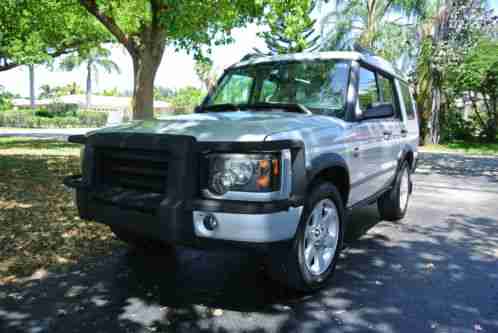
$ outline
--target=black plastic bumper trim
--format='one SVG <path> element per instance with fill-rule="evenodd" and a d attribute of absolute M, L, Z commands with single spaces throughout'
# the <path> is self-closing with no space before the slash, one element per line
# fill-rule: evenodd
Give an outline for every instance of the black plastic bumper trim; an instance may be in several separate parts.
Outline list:
<path fill-rule="evenodd" d="M 85 135 L 72 135 L 68 137 L 68 142 L 79 144 L 86 144 L 87 140 L 87 136 Z"/>

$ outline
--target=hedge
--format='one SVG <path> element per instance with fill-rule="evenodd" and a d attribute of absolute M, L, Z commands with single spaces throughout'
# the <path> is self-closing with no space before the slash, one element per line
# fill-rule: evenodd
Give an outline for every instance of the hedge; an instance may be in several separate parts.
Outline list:
<path fill-rule="evenodd" d="M 49 116 L 42 110 L 17 110 L 15 111 L 8 111 L 0 112 L 0 127 L 36 128 L 64 128 L 87 127 L 100 127 L 105 126 L 107 119 L 107 115 L 105 112 L 91 111 L 79 111 L 69 116 Z"/>

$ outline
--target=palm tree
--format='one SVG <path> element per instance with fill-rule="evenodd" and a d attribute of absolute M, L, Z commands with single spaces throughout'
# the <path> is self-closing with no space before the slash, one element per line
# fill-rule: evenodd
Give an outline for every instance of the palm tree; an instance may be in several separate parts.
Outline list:
<path fill-rule="evenodd" d="M 87 74 L 86 83 L 86 104 L 88 108 L 91 104 L 92 86 L 92 74 L 98 75 L 99 67 L 102 67 L 108 73 L 116 72 L 120 74 L 120 69 L 118 65 L 110 59 L 111 52 L 109 50 L 98 47 L 84 53 L 75 53 L 65 57 L 60 64 L 60 69 L 67 71 L 71 71 L 80 66 L 85 66 Z"/>
<path fill-rule="evenodd" d="M 435 62 L 434 57 L 435 50 L 447 39 L 447 29 L 450 7 L 451 5 L 449 0 L 439 1 L 433 2 L 432 6 L 428 7 L 429 14 L 425 20 L 420 24 L 418 33 L 420 46 L 415 71 L 416 80 L 415 87 L 415 98 L 420 118 L 420 134 L 422 145 L 427 141 L 433 143 L 438 143 L 440 138 L 439 129 L 439 115 L 442 102 L 442 74 Z"/>
<path fill-rule="evenodd" d="M 397 60 L 403 53 L 409 41 L 415 34 L 416 22 L 415 18 L 424 17 L 426 0 L 354 0 L 350 1 L 336 0 L 333 4 L 333 9 L 321 19 L 321 33 L 325 49 L 342 49 L 349 48 L 355 43 L 380 55 L 392 61 Z"/>

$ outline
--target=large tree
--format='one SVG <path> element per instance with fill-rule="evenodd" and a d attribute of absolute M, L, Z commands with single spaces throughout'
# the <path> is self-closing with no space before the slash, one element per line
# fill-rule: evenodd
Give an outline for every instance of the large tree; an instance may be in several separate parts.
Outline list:
<path fill-rule="evenodd" d="M 479 1 L 469 0 L 446 0 L 442 2 L 432 1 L 432 14 L 428 15 L 419 29 L 420 43 L 420 51 L 417 58 L 417 64 L 415 73 L 416 83 L 416 100 L 420 115 L 421 135 L 422 142 L 438 143 L 440 139 L 440 127 L 445 124 L 440 123 L 440 115 L 442 111 L 450 112 L 450 104 L 463 93 L 454 86 L 456 82 L 447 74 L 458 69 L 458 65 L 468 59 L 469 52 L 473 51 L 476 44 L 483 37 L 494 36 L 498 23 L 498 17 L 486 8 L 485 4 Z"/>
<path fill-rule="evenodd" d="M 133 105 L 134 119 L 152 118 L 153 114 L 153 90 L 155 76 L 162 59 L 165 47 L 168 43 L 199 55 L 206 45 L 222 43 L 230 41 L 230 30 L 235 27 L 243 25 L 252 19 L 262 15 L 263 1 L 231 0 L 118 0 L 79 0 L 80 4 L 90 13 L 96 17 L 107 29 L 126 49 L 132 58 L 134 74 Z"/>

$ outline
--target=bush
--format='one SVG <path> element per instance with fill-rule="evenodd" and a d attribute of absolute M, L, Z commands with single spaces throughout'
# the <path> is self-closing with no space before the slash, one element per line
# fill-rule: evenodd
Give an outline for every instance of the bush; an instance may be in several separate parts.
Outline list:
<path fill-rule="evenodd" d="M 78 112 L 77 117 L 81 125 L 85 127 L 100 127 L 104 126 L 107 122 L 107 117 L 108 117 L 107 113 L 103 112 L 95 111 L 84 110 L 86 111 L 82 111 Z"/>
<path fill-rule="evenodd" d="M 107 121 L 107 114 L 103 112 L 89 111 L 77 111 L 75 116 L 71 116 L 67 115 L 63 116 L 57 116 L 46 110 L 21 110 L 19 111 L 8 111 L 0 113 L 0 127 L 38 128 L 63 128 L 86 127 L 101 127 L 105 125 Z"/>
<path fill-rule="evenodd" d="M 201 103 L 204 96 L 205 95 L 202 90 L 194 87 L 187 87 L 177 90 L 174 95 L 167 100 L 172 106 L 175 110 L 175 113 L 180 114 L 189 113 L 193 112 L 195 106 L 199 105 Z"/>
<path fill-rule="evenodd" d="M 48 110 L 44 108 L 40 108 L 36 110 L 35 111 L 35 116 L 48 118 L 53 118 L 55 115 L 55 113 L 52 113 Z"/>

